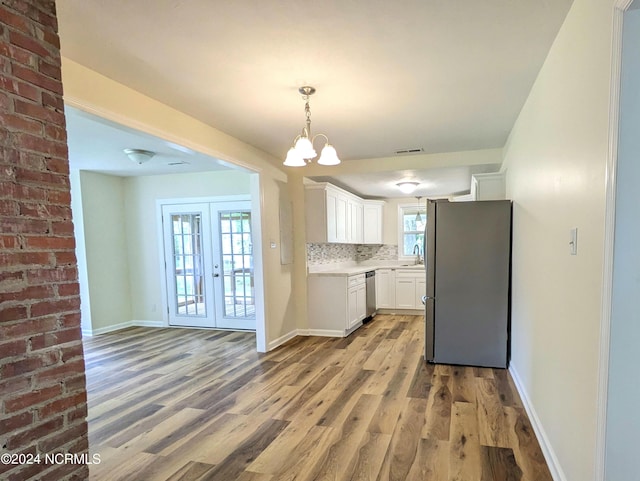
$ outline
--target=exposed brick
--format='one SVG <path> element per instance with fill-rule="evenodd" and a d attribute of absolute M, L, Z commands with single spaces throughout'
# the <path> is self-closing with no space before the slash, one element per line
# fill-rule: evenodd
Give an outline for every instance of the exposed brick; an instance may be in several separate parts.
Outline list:
<path fill-rule="evenodd" d="M 46 269 L 35 269 L 27 271 L 27 282 L 32 285 L 42 284 L 51 282 L 54 283 L 64 283 L 72 281 L 77 281 L 77 270 L 75 267 L 61 266 L 63 267 L 58 267 Z M 75 256 L 75 254 L 71 253 Z"/>
<path fill-rule="evenodd" d="M 63 297 L 78 295 L 80 294 L 79 283 L 70 283 L 58 285 L 58 296 Z"/>
<path fill-rule="evenodd" d="M 0 235 L 0 249 L 5 250 L 11 250 L 20 248 L 20 240 L 17 236 L 13 235 Z M 2 282 L 2 278 L 0 273 L 0 282 Z"/>
<path fill-rule="evenodd" d="M 81 359 L 70 361 L 62 365 L 55 366 L 51 366 L 35 374 L 35 382 L 36 387 L 59 383 L 61 378 L 62 379 L 73 376 L 84 372 L 84 360 Z"/>
<path fill-rule="evenodd" d="M 56 452 L 58 448 L 68 444 L 73 444 L 75 439 L 82 437 L 83 432 L 87 427 L 80 423 L 70 429 L 66 432 L 48 438 L 38 444 L 39 449 L 43 452 L 47 453 Z M 72 454 L 80 454 L 77 452 L 67 451 Z"/>
<path fill-rule="evenodd" d="M 0 272 L 0 284 L 5 288 L 9 288 L 6 286 L 11 286 L 20 283 L 24 280 L 24 276 L 23 272 Z M 12 239 L 17 240 L 17 238 L 8 236 L 3 236 L 3 238 L 8 238 Z"/>
<path fill-rule="evenodd" d="M 45 124 L 45 137 L 62 142 L 67 142 L 67 135 L 66 130 L 55 125 L 49 124 Z"/>
<path fill-rule="evenodd" d="M 60 49 L 60 42 L 59 37 L 56 33 L 49 30 L 45 30 L 43 33 L 42 40 L 54 47 L 58 50 Z"/>
<path fill-rule="evenodd" d="M 5 323 L 0 325 L 0 332 L 5 338 L 20 337 L 25 337 L 51 331 L 57 328 L 58 325 L 57 316 L 52 316 L 47 318 L 31 319 L 11 324 Z"/>
<path fill-rule="evenodd" d="M 8 198 L 18 200 L 26 200 L 30 202 L 43 201 L 46 199 L 47 191 L 40 187 L 34 186 L 20 185 L 13 182 L 8 182 L 0 182 L 0 198 Z M 17 156 L 17 160 L 14 162 L 19 162 L 19 156 Z M 5 153 L 5 158 L 7 158 Z"/>
<path fill-rule="evenodd" d="M 39 59 L 38 64 L 38 71 L 43 74 L 47 76 L 56 80 L 61 80 L 61 69 L 59 65 L 55 65 L 42 59 Z"/>
<path fill-rule="evenodd" d="M 69 180 L 68 176 L 47 172 L 42 172 L 19 168 L 16 168 L 16 180 L 20 182 L 38 184 L 42 186 L 55 186 L 63 188 L 69 188 Z"/>
<path fill-rule="evenodd" d="M 56 94 L 62 95 L 62 87 L 61 83 L 28 67 L 14 63 L 12 66 L 12 74 L 18 78 Z"/>
<path fill-rule="evenodd" d="M 69 328 L 73 327 L 78 328 L 81 326 L 81 317 L 79 312 L 76 313 L 72 313 L 61 316 L 60 323 L 61 328 Z M 78 339 L 81 339 L 81 334 L 78 330 Z"/>
<path fill-rule="evenodd" d="M 4 268 L 8 268 L 44 265 L 49 264 L 51 259 L 50 253 L 46 252 L 0 252 L 0 263 Z"/>
<path fill-rule="evenodd" d="M 43 419 L 57 415 L 86 402 L 86 392 L 80 392 L 67 397 L 61 398 L 49 403 L 38 409 L 39 418 Z"/>
<path fill-rule="evenodd" d="M 45 162 L 45 166 L 47 170 L 52 172 L 59 173 L 69 174 L 69 162 L 64 158 L 48 158 Z"/>
<path fill-rule="evenodd" d="M 64 384 L 66 392 L 74 392 L 84 387 L 86 383 L 86 379 L 84 374 L 71 378 L 65 380 Z M 70 417 L 70 415 L 67 416 L 68 421 L 74 420 L 76 415 L 72 415 L 75 417 Z M 84 408 L 86 411 L 86 406 Z"/>
<path fill-rule="evenodd" d="M 56 351 L 45 351 L 45 352 L 22 359 L 4 364 L 0 368 L 0 372 L 3 377 L 7 378 L 26 374 L 30 374 L 41 368 L 54 365 L 59 361 L 59 353 Z"/>
<path fill-rule="evenodd" d="M 46 348 L 53 346 L 60 345 L 76 341 L 80 338 L 75 328 L 68 329 L 43 333 L 32 337 L 30 340 L 31 350 L 34 351 Z M 72 358 L 82 354 L 82 347 L 81 345 L 79 351 L 71 346 L 71 347 L 60 348 L 61 355 L 61 359 L 64 363 Z"/>
<path fill-rule="evenodd" d="M 16 115 L 7 114 L 3 116 L 4 126 L 10 130 L 25 132 L 33 134 L 41 134 L 43 130 L 43 125 L 41 122 L 33 120 Z"/>
<path fill-rule="evenodd" d="M 23 301 L 48 298 L 54 295 L 53 285 L 41 285 L 39 286 L 24 286 L 18 289 L 12 291 L 8 290 L 0 293 L 0 302 L 15 301 Z"/>
<path fill-rule="evenodd" d="M 0 342 L 0 351 L 4 357 L 14 357 L 26 353 L 26 341 L 23 339 L 16 340 L 7 342 Z"/>
<path fill-rule="evenodd" d="M 76 265 L 76 258 L 75 251 L 68 251 L 64 252 L 54 252 L 56 266 L 65 266 Z M 72 279 L 75 280 L 76 278 Z"/>
<path fill-rule="evenodd" d="M 80 341 L 77 344 L 63 347 L 60 349 L 62 362 L 67 362 L 73 359 L 78 358 L 83 356 L 83 347 Z M 75 340 L 79 340 L 81 336 L 77 329 L 72 329 L 63 336 L 60 343 L 66 339 L 70 342 Z"/>
<path fill-rule="evenodd" d="M 0 219 L 0 230 L 7 234 L 11 233 L 16 234 L 30 233 L 31 234 L 45 234 L 49 232 L 49 223 L 47 220 L 37 219 L 32 219 L 17 217 L 8 218 Z"/>
<path fill-rule="evenodd" d="M 0 323 L 24 319 L 27 317 L 27 308 L 24 306 L 6 306 L 0 305 Z"/>
<path fill-rule="evenodd" d="M 69 191 L 47 191 L 47 202 L 50 204 L 57 204 L 67 206 L 69 206 L 71 202 L 71 195 Z"/>
<path fill-rule="evenodd" d="M 59 236 L 66 235 L 74 235 L 74 226 L 70 219 L 63 221 L 51 221 L 51 234 Z"/>
<path fill-rule="evenodd" d="M 27 21 L 24 17 L 15 14 L 9 11 L 4 9 L 0 9 L 0 22 L 12 27 L 13 28 L 21 31 L 27 34 L 31 32 L 31 23 Z"/>
<path fill-rule="evenodd" d="M 56 249 L 60 250 L 65 249 L 75 249 L 75 239 L 72 237 L 61 237 L 39 236 L 35 236 L 33 237 L 26 237 L 26 248 L 31 249 Z"/>
<path fill-rule="evenodd" d="M 42 45 L 42 43 L 32 37 L 26 35 L 22 33 L 14 31 L 9 32 L 9 40 L 11 44 L 18 46 L 36 54 L 36 55 L 41 56 L 46 58 L 50 55 L 50 51 Z"/>
<path fill-rule="evenodd" d="M 87 416 L 87 407 L 86 403 L 81 405 L 76 407 L 76 408 L 69 411 L 66 414 L 67 423 L 71 424 L 79 420 L 84 420 Z M 78 384 L 84 386 L 85 381 L 84 377 L 78 378 Z M 69 384 L 67 380 L 67 385 Z"/>
<path fill-rule="evenodd" d="M 19 211 L 19 204 L 13 200 L 5 199 L 4 200 L 0 199 L 0 216 L 16 216 Z"/>
<path fill-rule="evenodd" d="M 61 385 L 57 385 L 34 391 L 5 400 L 4 404 L 6 412 L 10 413 L 20 411 L 39 404 L 43 402 L 61 395 L 62 393 Z"/>
<path fill-rule="evenodd" d="M 0 43 L 0 56 L 4 56 L 13 60 L 14 61 L 27 66 L 33 67 L 37 66 L 37 56 L 30 52 L 21 48 L 8 44 L 4 44 Z"/>
<path fill-rule="evenodd" d="M 14 99 L 14 106 L 15 112 L 21 114 L 40 120 L 60 125 L 64 124 L 64 116 L 61 112 L 54 110 L 32 103 L 23 101 L 19 99 Z"/>
<path fill-rule="evenodd" d="M 31 388 L 31 379 L 27 377 L 20 378 L 13 378 L 5 380 L 0 381 L 0 391 L 2 394 L 2 398 L 6 398 L 14 394 L 23 393 L 27 391 Z"/>
<path fill-rule="evenodd" d="M 54 156 L 63 157 L 63 158 L 67 156 L 67 145 L 61 142 L 56 142 L 42 137 L 20 132 L 15 134 L 16 139 L 20 144 L 23 149 L 30 150 L 39 153 Z M 30 177 L 22 177 L 27 179 Z"/>
<path fill-rule="evenodd" d="M 33 423 L 34 418 L 32 412 L 27 411 L 4 419 L 0 425 L 0 435 L 1 435 L 17 430 Z"/>
<path fill-rule="evenodd" d="M 31 317 L 37 317 L 57 313 L 69 311 L 79 310 L 79 298 L 68 298 L 70 299 L 48 300 L 31 305 Z"/>
<path fill-rule="evenodd" d="M 61 95 L 49 93 L 50 92 L 42 92 L 42 102 L 43 106 L 53 108 L 63 112 L 64 106 L 63 100 Z"/>
<path fill-rule="evenodd" d="M 18 448 L 38 439 L 44 437 L 57 431 L 63 426 L 64 419 L 62 415 L 35 426 L 30 429 L 24 430 L 8 438 L 6 445 L 6 449 L 11 450 Z"/>

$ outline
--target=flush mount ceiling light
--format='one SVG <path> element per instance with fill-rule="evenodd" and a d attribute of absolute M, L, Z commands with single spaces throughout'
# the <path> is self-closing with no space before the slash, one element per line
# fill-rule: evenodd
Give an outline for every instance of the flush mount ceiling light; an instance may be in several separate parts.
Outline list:
<path fill-rule="evenodd" d="M 413 193 L 419 184 L 418 182 L 410 181 L 404 181 L 396 184 L 396 185 L 402 192 L 406 194 L 410 194 Z"/>
<path fill-rule="evenodd" d="M 156 155 L 155 152 L 153 152 L 141 149 L 124 149 L 123 151 L 128 157 L 132 161 L 138 164 L 142 164 L 148 161 Z"/>
<path fill-rule="evenodd" d="M 317 155 L 313 145 L 314 142 L 317 137 L 324 137 L 325 143 L 317 163 L 321 165 L 337 165 L 341 162 L 337 155 L 335 148 L 330 144 L 327 136 L 321 133 L 311 136 L 311 123 L 309 101 L 309 97 L 315 93 L 316 89 L 310 86 L 303 86 L 298 89 L 301 94 L 305 104 L 306 125 L 298 136 L 293 140 L 293 145 L 288 152 L 284 164 L 285 166 L 296 167 L 306 166 L 307 162 L 311 162 Z"/>

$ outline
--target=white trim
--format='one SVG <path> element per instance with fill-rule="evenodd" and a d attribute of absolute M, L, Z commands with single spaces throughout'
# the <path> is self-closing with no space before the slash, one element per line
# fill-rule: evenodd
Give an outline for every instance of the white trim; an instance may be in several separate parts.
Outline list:
<path fill-rule="evenodd" d="M 82 329 L 82 335 L 88 337 L 104 334 L 128 328 L 133 327 L 141 327 L 162 328 L 166 327 L 162 321 L 138 320 L 133 320 L 121 323 L 103 327 L 96 329 Z"/>
<path fill-rule="evenodd" d="M 341 338 L 345 337 L 345 333 L 341 330 L 309 329 L 299 329 L 298 334 L 302 336 L 306 336 L 329 337 L 337 337 Z"/>
<path fill-rule="evenodd" d="M 512 363 L 509 368 L 510 373 L 524 406 L 535 433 L 548 466 L 554 481 L 568 481 L 568 479 L 562 470 L 560 464 L 539 418 L 516 370 Z"/>
<path fill-rule="evenodd" d="M 299 334 L 298 330 L 294 330 L 268 343 L 268 351 L 270 351 L 280 346 L 290 340 L 298 336 Z"/>
<path fill-rule="evenodd" d="M 414 203 L 408 203 L 398 204 L 397 217 L 397 238 L 398 260 L 411 260 L 415 259 L 415 256 L 405 256 L 403 249 L 404 235 L 403 214 L 403 210 L 409 208 L 424 209 L 424 214 L 426 217 L 426 205 L 423 206 L 422 203 L 416 202 Z"/>
<path fill-rule="evenodd" d="M 613 274 L 616 197 L 616 177 L 617 169 L 621 71 L 622 65 L 622 44 L 623 22 L 624 13 L 630 5 L 633 0 L 616 0 L 613 13 L 612 42 L 609 118 L 608 148 L 605 178 L 605 212 L 603 266 L 603 280 L 600 325 L 600 338 L 598 368 L 598 381 L 595 456 L 595 481 L 605 481 L 606 441 L 608 391 L 610 351 L 611 319 L 613 284 Z"/>
<path fill-rule="evenodd" d="M 252 197 L 248 194 L 241 195 L 234 195 L 216 196 L 198 197 L 168 198 L 156 199 L 156 204 L 165 205 L 165 204 L 172 205 L 203 203 L 228 202 L 245 201 L 250 201 Z"/>

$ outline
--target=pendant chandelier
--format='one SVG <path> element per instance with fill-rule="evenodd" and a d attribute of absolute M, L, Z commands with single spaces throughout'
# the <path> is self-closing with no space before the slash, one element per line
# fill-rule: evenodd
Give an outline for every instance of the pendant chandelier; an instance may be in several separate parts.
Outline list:
<path fill-rule="evenodd" d="M 317 155 L 315 150 L 313 144 L 317 137 L 322 137 L 326 140 L 317 163 L 321 165 L 337 165 L 341 162 L 337 155 L 335 148 L 330 144 L 327 136 L 321 133 L 311 136 L 311 117 L 309 103 L 310 96 L 314 94 L 316 89 L 310 86 L 303 86 L 298 89 L 305 103 L 306 124 L 299 135 L 293 140 L 293 145 L 288 152 L 284 164 L 285 166 L 296 167 L 306 166 L 307 162 L 311 162 Z"/>

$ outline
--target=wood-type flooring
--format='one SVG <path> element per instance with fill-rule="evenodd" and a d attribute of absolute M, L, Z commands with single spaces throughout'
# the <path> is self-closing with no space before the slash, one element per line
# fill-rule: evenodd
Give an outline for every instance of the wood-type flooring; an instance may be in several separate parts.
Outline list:
<path fill-rule="evenodd" d="M 90 466 L 90 480 L 334 481 L 552 481 L 534 433 L 507 370 L 426 364 L 423 359 L 423 317 L 380 315 L 347 338 L 297 337 L 269 354 L 256 354 L 254 333 L 185 329 L 132 328 L 84 340 L 89 404 L 89 453 L 100 455 L 100 463 Z"/>

